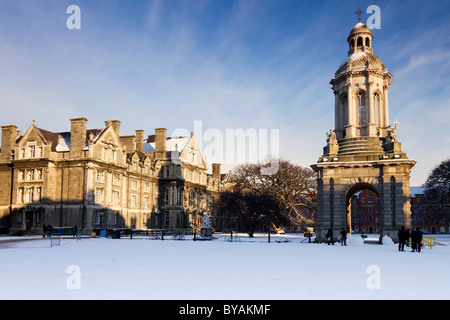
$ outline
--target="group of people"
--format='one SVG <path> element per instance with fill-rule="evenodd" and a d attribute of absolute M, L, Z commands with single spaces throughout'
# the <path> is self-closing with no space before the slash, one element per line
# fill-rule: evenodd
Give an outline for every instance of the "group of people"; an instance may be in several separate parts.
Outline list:
<path fill-rule="evenodd" d="M 340 236 L 338 239 L 342 246 L 347 246 L 346 239 L 347 241 L 347 235 L 348 233 L 346 229 L 344 228 L 342 228 L 340 232 Z M 329 246 L 331 244 L 334 245 L 333 230 L 334 230 L 333 227 L 331 227 L 325 236 L 327 237 L 327 242 Z"/>
<path fill-rule="evenodd" d="M 423 232 L 420 231 L 419 227 L 415 227 L 417 228 L 411 232 L 403 226 L 402 226 L 397 235 L 399 240 L 399 248 L 398 246 L 399 251 L 405 251 L 404 249 L 405 243 L 408 248 L 409 246 L 409 241 L 411 241 L 411 245 L 412 251 L 410 252 L 420 252 L 421 250 L 421 244 L 423 236 Z"/>
<path fill-rule="evenodd" d="M 51 224 L 44 224 L 43 227 L 43 238 L 47 237 L 50 238 L 52 233 L 53 227 Z"/>
<path fill-rule="evenodd" d="M 421 252 L 421 245 L 423 234 L 418 227 L 411 232 L 403 226 L 402 226 L 398 233 L 399 245 L 399 251 L 404 251 L 405 243 L 408 248 L 411 240 L 411 243 L 412 252 Z M 347 235 L 348 233 L 346 229 L 342 228 L 340 232 L 340 237 L 338 240 L 342 246 L 346 246 Z M 333 230 L 332 226 L 325 235 L 327 239 L 327 244 L 330 245 L 330 244 L 334 245 Z"/>

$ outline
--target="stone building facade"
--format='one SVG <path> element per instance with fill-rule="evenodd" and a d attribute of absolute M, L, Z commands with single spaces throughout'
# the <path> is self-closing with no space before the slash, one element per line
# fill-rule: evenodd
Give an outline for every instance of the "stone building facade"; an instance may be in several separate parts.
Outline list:
<path fill-rule="evenodd" d="M 375 193 L 380 202 L 380 236 L 388 234 L 395 239 L 399 228 L 403 225 L 411 227 L 409 182 L 410 171 L 417 161 L 409 159 L 402 149 L 401 143 L 397 139 L 397 123 L 393 128 L 389 121 L 388 91 L 392 76 L 378 57 L 374 55 L 372 46 L 373 35 L 367 26 L 360 22 L 352 28 L 347 39 L 349 47 L 347 58 L 341 63 L 330 83 L 335 97 L 335 129 L 327 132 L 327 143 L 317 163 L 311 166 L 317 172 L 318 190 L 318 208 L 316 233 L 319 239 L 324 239 L 327 231 L 331 226 L 337 231 L 344 227 L 351 231 L 351 218 L 350 203 L 352 195 L 363 190 L 369 190 Z"/>
<path fill-rule="evenodd" d="M 34 122 L 23 135 L 15 125 L 2 126 L 2 137 L 0 155 L 0 225 L 8 225 L 11 232 L 20 230 L 41 231 L 44 224 L 50 224 L 56 227 L 70 227 L 76 225 L 86 233 L 103 228 L 166 229 L 191 230 L 201 225 L 204 213 L 208 214 L 210 199 L 230 182 L 221 179 L 220 164 L 213 164 L 213 173 L 209 174 L 193 134 L 186 137 L 167 137 L 165 128 L 155 128 L 155 133 L 144 138 L 144 130 L 136 130 L 135 135 L 120 136 L 120 120 L 105 121 L 105 128 L 87 129 L 87 118 L 70 119 L 70 131 L 55 133 L 38 127 Z"/>
<path fill-rule="evenodd" d="M 350 201 L 351 210 L 351 214 L 352 232 L 361 233 L 367 233 L 371 234 L 380 232 L 379 197 L 378 199 L 377 194 L 372 191 L 368 190 L 363 190 L 353 195 Z"/>

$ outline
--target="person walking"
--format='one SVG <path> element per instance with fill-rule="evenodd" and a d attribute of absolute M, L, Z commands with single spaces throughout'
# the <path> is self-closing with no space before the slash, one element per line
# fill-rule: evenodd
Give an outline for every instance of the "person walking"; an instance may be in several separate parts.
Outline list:
<path fill-rule="evenodd" d="M 333 246 L 334 245 L 333 236 L 333 228 L 332 226 L 329 230 L 328 228 L 328 231 L 326 235 L 324 236 L 326 236 L 328 241 L 328 245 L 330 245 L 330 242 Z"/>
<path fill-rule="evenodd" d="M 399 245 L 398 250 L 401 251 L 405 251 L 404 248 L 406 240 L 407 234 L 407 233 L 404 226 L 402 226 L 400 230 L 398 232 Z"/>
<path fill-rule="evenodd" d="M 344 228 L 343 227 L 340 233 L 341 233 L 341 246 L 347 246 L 346 242 L 347 238 L 347 230 Z"/>
<path fill-rule="evenodd" d="M 412 252 L 416 251 L 419 252 L 421 251 L 421 243 L 423 235 L 423 232 L 420 231 L 419 227 L 416 227 L 416 229 L 412 231 L 411 235 L 412 247 Z"/>
<path fill-rule="evenodd" d="M 52 229 L 53 229 L 52 225 L 49 224 L 47 227 L 47 237 L 50 238 L 52 233 Z"/>

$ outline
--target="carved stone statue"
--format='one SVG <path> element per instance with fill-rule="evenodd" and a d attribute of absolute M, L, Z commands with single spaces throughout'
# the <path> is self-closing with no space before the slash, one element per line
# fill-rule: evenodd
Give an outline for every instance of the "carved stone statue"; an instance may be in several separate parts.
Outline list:
<path fill-rule="evenodd" d="M 324 154 L 331 155 L 337 155 L 338 153 L 339 147 L 335 132 L 334 133 L 333 129 L 330 129 L 330 133 L 326 132 L 327 138 L 327 145 L 324 149 Z"/>
<path fill-rule="evenodd" d="M 397 128 L 397 123 L 396 125 L 393 129 L 391 125 L 388 126 L 386 139 L 386 143 L 388 143 L 392 142 L 397 141 L 397 136 L 396 132 Z"/>
<path fill-rule="evenodd" d="M 334 129 L 330 129 L 330 133 L 327 132 L 326 134 L 327 136 L 327 140 L 328 144 L 333 145 L 338 144 L 335 132 L 332 130 Z"/>
<path fill-rule="evenodd" d="M 203 224 L 201 228 L 201 237 L 205 239 L 212 239 L 212 233 L 211 222 L 209 216 L 206 214 L 204 214 L 203 219 Z"/>
<path fill-rule="evenodd" d="M 206 214 L 204 214 L 203 219 L 203 223 L 202 227 L 207 228 L 211 228 L 211 224 L 209 216 Z"/>

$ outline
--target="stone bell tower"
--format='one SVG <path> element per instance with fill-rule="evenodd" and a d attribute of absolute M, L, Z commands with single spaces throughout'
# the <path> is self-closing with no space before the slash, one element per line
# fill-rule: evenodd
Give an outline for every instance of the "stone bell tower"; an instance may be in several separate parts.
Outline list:
<path fill-rule="evenodd" d="M 351 30 L 347 39 L 349 48 L 347 57 L 340 65 L 330 82 L 335 98 L 335 128 L 326 133 L 327 143 L 317 163 L 311 166 L 317 172 L 318 186 L 318 224 L 316 230 L 318 239 L 323 238 L 329 227 L 334 227 L 336 235 L 341 228 L 351 231 L 351 196 L 360 191 L 366 189 L 375 192 L 379 201 L 380 238 L 386 234 L 395 239 L 399 228 L 403 225 L 410 227 L 410 196 L 409 185 L 410 171 L 416 162 L 407 158 L 397 137 L 397 122 L 393 128 L 389 122 L 388 91 L 392 76 L 378 57 L 373 54 L 373 35 L 367 26 L 359 21 Z"/>

